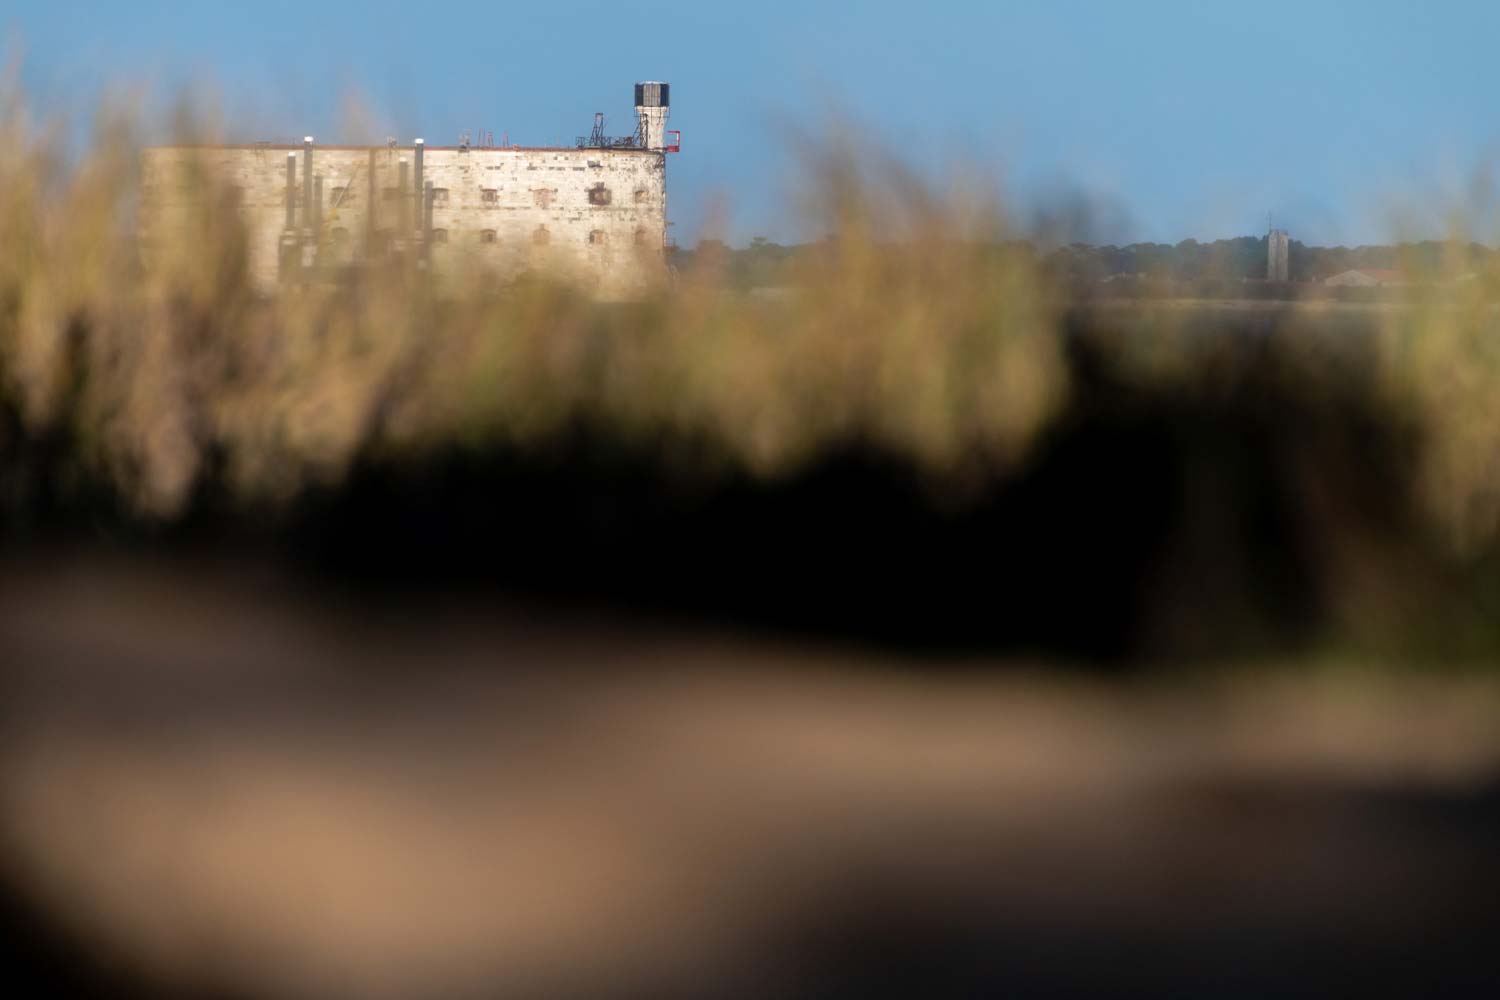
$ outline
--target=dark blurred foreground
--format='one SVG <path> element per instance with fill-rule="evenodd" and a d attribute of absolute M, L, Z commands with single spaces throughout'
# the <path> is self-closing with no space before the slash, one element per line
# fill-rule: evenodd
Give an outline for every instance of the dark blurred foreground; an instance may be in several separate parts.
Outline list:
<path fill-rule="evenodd" d="M 531 443 L 359 453 L 345 475 L 282 506 L 257 506 L 230 492 L 211 463 L 179 519 L 144 518 L 78 472 L 79 439 L 11 430 L 6 443 L 7 557 L 0 574 L 0 955 L 12 973 L 74 996 L 372 997 L 453 996 L 1495 995 L 1500 816 L 1500 677 L 1493 672 L 1492 555 L 1457 556 L 1423 521 L 1413 483 L 1421 436 L 1380 402 L 1376 315 L 1222 306 L 1181 311 L 1075 310 L 1064 342 L 1069 400 L 1014 469 L 935 477 L 856 433 L 781 477 L 727 470 L 693 437 L 635 436 L 587 419 Z"/>
<path fill-rule="evenodd" d="M 992 468 L 982 451 L 966 466 L 936 474 L 854 428 L 785 473 L 765 477 L 725 461 L 712 442 L 686 431 L 640 434 L 586 413 L 533 442 L 440 442 L 413 452 L 366 444 L 339 477 L 277 504 L 242 498 L 211 458 L 183 513 L 170 521 L 143 516 L 86 471 L 71 433 L 9 436 L 7 532 L 23 550 L 91 550 L 269 561 L 333 587 L 385 594 L 448 588 L 802 635 L 871 641 L 925 654 L 1008 653 L 1115 667 L 1343 650 L 1399 662 L 1432 658 L 1487 663 L 1500 653 L 1500 548 L 1487 542 L 1456 553 L 1421 504 L 1424 438 L 1411 416 L 1391 406 L 1381 365 L 1384 315 L 1360 310 L 1199 303 L 1184 307 L 1078 308 L 1067 317 L 1063 357 L 1070 396 L 1013 468 Z"/>
<path fill-rule="evenodd" d="M 1492 952 L 1500 876 L 1500 682 L 1463 674 L 1395 675 L 1347 666 L 1294 671 L 1291 664 L 1127 686 L 1032 670 L 1022 663 L 934 675 L 917 661 L 850 647 L 778 642 L 494 600 L 331 604 L 280 574 L 197 563 L 83 561 L 11 566 L 0 583 L 0 648 L 5 650 L 0 798 L 7 974 L 39 977 L 67 995 L 336 996 L 1389 995 L 1493 995 L 1500 978 Z"/>
<path fill-rule="evenodd" d="M 1496 994 L 1491 957 L 1500 792 L 1500 356 L 1493 333 L 1500 272 L 1450 241 L 1394 302 L 1079 301 L 1014 236 L 998 203 L 930 190 L 862 145 L 810 147 L 809 217 L 830 231 L 761 295 L 709 254 L 633 302 L 603 302 L 563 274 L 535 274 L 503 288 L 390 263 L 265 295 L 251 280 L 232 188 L 189 168 L 176 235 L 142 248 L 132 116 L 101 113 L 98 138 L 76 159 L 0 96 L 0 476 L 0 960 L 48 994 L 264 997 L 1138 994 Z"/>

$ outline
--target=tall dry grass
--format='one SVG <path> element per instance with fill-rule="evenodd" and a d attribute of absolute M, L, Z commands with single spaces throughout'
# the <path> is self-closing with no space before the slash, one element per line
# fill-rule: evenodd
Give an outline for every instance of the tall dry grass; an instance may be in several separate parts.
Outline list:
<path fill-rule="evenodd" d="M 221 476 L 238 496 L 288 499 L 310 484 L 336 482 L 357 455 L 465 443 L 537 444 L 581 421 L 635 442 L 673 436 L 699 441 L 706 461 L 775 478 L 837 441 L 866 440 L 945 476 L 1008 467 L 1060 407 L 1067 391 L 1053 311 L 1030 259 L 989 249 L 1004 232 L 996 206 L 938 195 L 897 170 L 864 164 L 849 150 L 831 150 L 812 173 L 811 201 L 833 206 L 834 234 L 790 295 L 773 302 L 730 290 L 710 263 L 630 303 L 600 304 L 584 289 L 544 277 L 508 285 L 471 283 L 441 290 L 397 267 L 369 270 L 343 286 L 288 287 L 268 298 L 256 295 L 246 271 L 245 240 L 234 212 L 205 173 L 198 207 L 174 222 L 177 238 L 151 247 L 149 267 L 142 264 L 139 238 L 138 119 L 128 114 L 103 114 L 97 137 L 77 159 L 64 156 L 58 128 L 37 128 L 12 89 L 0 125 L 0 375 L 22 437 L 67 433 L 82 474 L 105 478 L 140 514 L 176 517 L 208 474 Z"/>
<path fill-rule="evenodd" d="M 167 520 L 182 514 L 206 482 L 247 500 L 281 502 L 314 485 L 336 484 L 357 458 L 466 446 L 540 446 L 581 423 L 647 448 L 666 440 L 694 441 L 694 462 L 769 478 L 788 475 L 833 447 L 861 442 L 917 465 L 944 488 L 1012 470 L 1071 403 L 1061 303 L 1033 255 L 1016 249 L 1003 205 L 969 187 L 938 188 L 868 151 L 835 141 L 812 156 L 795 204 L 832 235 L 801 259 L 784 294 L 766 298 L 736 288 L 710 254 L 633 303 L 599 303 L 585 289 L 543 276 L 508 284 L 474 282 L 441 290 L 399 266 L 369 269 L 342 286 L 298 286 L 259 296 L 247 274 L 245 237 L 232 206 L 203 175 L 204 197 L 143 265 L 139 234 L 141 115 L 125 107 L 100 112 L 92 141 L 76 156 L 65 148 L 63 123 L 33 122 L 13 73 L 0 90 L 0 383 L 6 455 L 36 441 L 64 442 L 48 466 L 54 490 L 79 482 L 104 483 L 138 514 Z M 1281 345 L 1283 367 L 1311 392 L 1336 391 L 1349 366 L 1378 366 L 1381 420 L 1422 442 L 1407 484 L 1435 533 L 1460 556 L 1485 552 L 1500 533 L 1500 352 L 1495 342 L 1497 274 L 1459 275 L 1466 263 L 1457 256 L 1433 274 L 1417 274 L 1407 302 L 1380 315 L 1383 334 L 1368 346 Z M 1234 353 L 1201 338 L 1198 320 L 1158 309 L 1151 336 L 1110 344 L 1122 378 L 1214 391 L 1239 377 Z M 203 138 L 186 115 L 178 138 Z"/>
<path fill-rule="evenodd" d="M 1380 355 L 1384 390 L 1394 419 L 1418 428 L 1422 443 L 1412 481 L 1415 497 L 1449 551 L 1466 558 L 1486 554 L 1500 537 L 1500 268 L 1487 258 L 1477 266 L 1463 250 L 1472 237 L 1462 209 L 1453 214 L 1449 249 L 1436 264 L 1407 262 L 1402 270 L 1411 284 L 1405 291 L 1403 307 L 1384 316 Z"/>

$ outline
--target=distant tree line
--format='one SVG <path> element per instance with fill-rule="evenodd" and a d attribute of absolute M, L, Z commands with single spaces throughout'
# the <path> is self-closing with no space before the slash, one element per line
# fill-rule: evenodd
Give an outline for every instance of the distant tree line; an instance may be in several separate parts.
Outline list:
<path fill-rule="evenodd" d="M 1060 284 L 1078 294 L 1198 294 L 1260 297 L 1277 291 L 1243 287 L 1265 282 L 1267 274 L 1267 237 L 1228 238 L 1205 243 L 1190 238 L 1174 244 L 1136 243 L 1121 246 L 1074 243 L 1044 252 L 1023 240 L 1005 244 L 996 251 L 1031 254 Z M 1412 276 L 1478 272 L 1500 265 L 1500 251 L 1477 243 L 1459 244 L 1430 241 L 1385 245 L 1319 247 L 1292 240 L 1289 255 L 1290 284 L 1306 286 L 1352 269 L 1402 270 Z M 748 247 L 736 249 L 716 240 L 702 240 L 695 249 L 677 251 L 672 260 L 680 270 L 707 263 L 719 269 L 732 285 L 747 289 L 796 285 L 798 265 L 824 243 L 781 245 L 757 236 Z"/>
<path fill-rule="evenodd" d="M 1095 280 L 1123 276 L 1191 282 L 1203 279 L 1265 280 L 1267 267 L 1267 238 L 1263 236 L 1218 240 L 1206 244 L 1190 238 L 1175 244 L 1137 243 L 1124 246 L 1073 244 L 1057 249 L 1046 257 L 1057 274 L 1072 279 Z M 1289 267 L 1292 283 L 1316 282 L 1352 269 L 1403 269 L 1413 274 L 1434 273 L 1457 260 L 1463 267 L 1478 269 L 1495 260 L 1497 250 L 1475 243 L 1457 246 L 1439 241 L 1348 247 L 1316 247 L 1294 240 L 1290 242 Z"/>

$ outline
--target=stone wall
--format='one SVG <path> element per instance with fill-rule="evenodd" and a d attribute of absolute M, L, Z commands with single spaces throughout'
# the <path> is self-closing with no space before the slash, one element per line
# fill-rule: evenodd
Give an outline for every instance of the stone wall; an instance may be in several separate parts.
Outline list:
<path fill-rule="evenodd" d="M 526 270 L 561 272 L 587 281 L 605 296 L 627 295 L 661 278 L 666 230 L 665 153 L 653 150 L 490 147 L 424 149 L 422 181 L 433 185 L 432 236 L 426 255 L 435 273 L 504 281 Z M 157 147 L 143 153 L 142 235 L 147 248 L 172 238 L 183 209 L 214 189 L 237 205 L 249 238 L 249 262 L 256 284 L 269 290 L 301 264 L 335 267 L 393 253 L 417 256 L 423 252 L 423 200 L 417 188 L 415 147 L 312 147 L 312 174 L 321 180 L 321 197 L 308 220 L 303 188 L 306 150 L 300 146 L 262 144 L 253 146 Z M 295 164 L 293 227 L 286 228 L 288 154 Z"/>

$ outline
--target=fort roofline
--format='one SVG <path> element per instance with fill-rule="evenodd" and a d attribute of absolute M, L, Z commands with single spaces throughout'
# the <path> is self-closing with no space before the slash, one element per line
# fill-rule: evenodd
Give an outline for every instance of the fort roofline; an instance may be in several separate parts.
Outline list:
<path fill-rule="evenodd" d="M 595 113 L 593 134 L 566 145 L 495 144 L 487 130 L 478 145 L 462 132 L 457 145 L 430 145 L 422 139 L 319 145 L 313 136 L 266 135 L 248 142 L 189 141 L 149 146 L 142 151 L 142 246 L 148 250 L 181 232 L 184 206 L 199 204 L 205 192 L 196 171 L 184 170 L 196 161 L 230 190 L 246 236 L 247 266 L 266 291 L 286 281 L 306 283 L 389 259 L 401 259 L 434 272 L 482 275 L 501 281 L 541 267 L 590 276 L 599 295 L 613 295 L 655 283 L 665 274 L 662 253 L 667 246 L 665 155 L 680 151 L 680 133 L 667 129 L 669 89 L 666 83 L 647 81 L 636 85 L 637 130 L 630 136 L 606 136 L 603 113 Z"/>
<path fill-rule="evenodd" d="M 330 144 L 317 144 L 314 148 L 321 151 L 382 151 L 413 152 L 419 148 L 429 151 L 448 151 L 473 153 L 496 152 L 558 152 L 622 154 L 664 154 L 664 150 L 639 147 L 579 147 L 575 145 L 563 146 L 447 146 L 410 144 L 391 146 L 387 144 L 348 145 Z M 276 151 L 299 152 L 305 147 L 302 143 L 166 143 L 150 145 L 146 149 Z"/>

